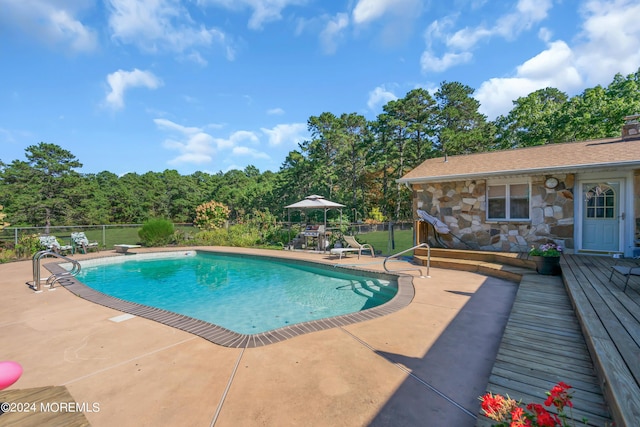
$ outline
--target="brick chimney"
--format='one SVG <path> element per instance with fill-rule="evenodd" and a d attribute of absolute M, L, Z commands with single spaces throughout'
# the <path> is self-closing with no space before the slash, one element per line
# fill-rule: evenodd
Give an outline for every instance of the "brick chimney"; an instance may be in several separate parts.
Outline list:
<path fill-rule="evenodd" d="M 632 115 L 624 117 L 625 123 L 622 129 L 622 139 L 625 140 L 640 139 L 640 114 Z"/>

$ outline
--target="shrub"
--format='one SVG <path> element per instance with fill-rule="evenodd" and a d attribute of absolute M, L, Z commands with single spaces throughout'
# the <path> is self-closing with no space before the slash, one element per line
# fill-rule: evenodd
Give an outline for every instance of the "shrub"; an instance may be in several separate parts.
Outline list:
<path fill-rule="evenodd" d="M 229 228 L 228 239 L 228 245 L 238 247 L 252 247 L 258 245 L 261 241 L 261 236 L 258 229 L 248 224 L 238 224 Z"/>
<path fill-rule="evenodd" d="M 228 219 L 230 213 L 230 209 L 226 205 L 212 200 L 212 201 L 199 205 L 196 209 L 196 216 L 194 220 L 194 225 L 195 225 L 202 230 L 214 230 L 222 227 Z"/>
<path fill-rule="evenodd" d="M 152 219 L 147 221 L 139 231 L 138 234 L 142 242 L 146 246 L 163 246 L 170 243 L 174 234 L 174 226 L 171 221 L 164 219 Z"/>
<path fill-rule="evenodd" d="M 283 241 L 281 236 L 282 226 L 277 224 L 277 219 L 267 208 L 265 211 L 253 210 L 252 215 L 247 215 L 244 219 L 243 224 L 250 227 L 252 234 L 254 228 L 259 234 L 259 240 L 256 244 L 264 245 L 273 244 L 284 245 L 287 241 Z"/>
<path fill-rule="evenodd" d="M 382 223 L 384 220 L 384 216 L 378 207 L 373 207 L 369 213 L 369 217 L 363 221 L 368 224 L 375 224 Z"/>
<path fill-rule="evenodd" d="M 228 234 L 227 230 L 223 229 L 215 229 L 217 230 L 203 231 L 197 233 L 194 237 L 195 244 L 199 245 L 228 246 Z"/>
<path fill-rule="evenodd" d="M 2 230 L 6 227 L 10 225 L 10 224 L 5 222 L 4 219 L 6 216 L 7 215 L 2 212 L 4 206 L 0 205 L 0 230 Z"/>
<path fill-rule="evenodd" d="M 196 244 L 203 245 L 225 246 L 246 247 L 252 247 L 258 245 L 261 241 L 261 237 L 258 230 L 250 225 L 246 224 L 237 224 L 225 229 L 219 229 L 207 231 L 203 231 L 196 234 L 194 238 Z"/>
<path fill-rule="evenodd" d="M 0 263 L 3 263 L 11 261 L 16 259 L 16 255 L 14 251 L 13 250 L 5 249 L 0 249 Z"/>
<path fill-rule="evenodd" d="M 37 252 L 43 249 L 40 242 L 39 235 L 37 234 L 24 234 L 19 237 L 16 247 L 15 245 L 15 253 L 18 258 L 28 258 L 33 256 Z"/>

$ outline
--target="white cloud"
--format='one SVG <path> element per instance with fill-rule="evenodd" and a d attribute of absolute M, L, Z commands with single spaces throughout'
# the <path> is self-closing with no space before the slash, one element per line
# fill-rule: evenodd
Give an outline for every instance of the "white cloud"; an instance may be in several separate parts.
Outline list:
<path fill-rule="evenodd" d="M 455 17 L 451 16 L 439 21 L 432 22 L 424 33 L 427 46 L 421 57 L 421 63 L 423 72 L 435 71 L 442 72 L 454 66 L 471 61 L 473 56 L 471 50 L 481 41 L 496 36 L 508 39 L 514 38 L 525 30 L 529 30 L 533 25 L 545 19 L 552 6 L 552 0 L 519 0 L 514 11 L 498 18 L 493 26 L 466 27 L 453 33 L 449 32 L 455 22 Z M 447 50 L 438 56 L 435 51 L 436 45 L 443 45 Z"/>
<path fill-rule="evenodd" d="M 471 49 L 481 40 L 495 34 L 489 29 L 480 27 L 478 28 L 465 28 L 456 32 L 448 37 L 445 44 L 450 48 L 462 50 L 467 50 Z"/>
<path fill-rule="evenodd" d="M 0 25 L 4 28 L 15 29 L 20 32 L 20 37 L 32 37 L 44 43 L 68 46 L 73 52 L 86 52 L 95 50 L 97 46 L 97 37 L 95 31 L 82 23 L 76 15 L 80 14 L 82 5 L 75 2 L 66 2 L 59 5 L 55 2 L 43 0 L 23 0 L 19 1 L 5 0 L 0 0 Z"/>
<path fill-rule="evenodd" d="M 343 37 L 343 33 L 349 24 L 349 19 L 347 13 L 339 13 L 334 17 L 329 20 L 325 27 L 321 32 L 319 36 L 321 45 L 325 53 L 332 54 L 336 51 L 339 40 Z"/>
<path fill-rule="evenodd" d="M 387 11 L 393 7 L 394 3 L 397 3 L 397 0 L 359 0 L 353 10 L 353 16 L 355 24 L 361 24 L 375 20 L 383 16 Z"/>
<path fill-rule="evenodd" d="M 268 136 L 268 142 L 270 146 L 280 146 L 285 144 L 287 145 L 294 146 L 308 138 L 307 124 L 303 123 L 293 123 L 291 124 L 280 124 L 271 129 L 261 128 L 261 131 Z"/>
<path fill-rule="evenodd" d="M 136 87 L 145 87 L 151 89 L 155 89 L 163 84 L 152 72 L 135 69 L 132 71 L 119 70 L 107 76 L 107 81 L 111 89 L 106 98 L 106 103 L 113 108 L 120 109 L 124 107 L 124 94 L 126 90 Z"/>
<path fill-rule="evenodd" d="M 352 12 L 354 23 L 358 25 L 366 24 L 381 19 L 386 19 L 390 16 L 407 18 L 408 19 L 415 19 L 420 15 L 422 8 L 422 1 L 418 0 L 358 0 L 358 1 Z"/>
<path fill-rule="evenodd" d="M 270 159 L 269 155 L 263 152 L 261 152 L 255 149 L 243 146 L 238 146 L 233 148 L 232 154 L 238 156 L 247 156 L 251 157 L 255 159 Z"/>
<path fill-rule="evenodd" d="M 278 108 L 274 108 L 267 110 L 267 114 L 270 115 L 281 115 L 285 114 L 285 112 L 282 108 L 276 107 Z"/>
<path fill-rule="evenodd" d="M 260 143 L 257 133 L 250 131 L 237 131 L 230 134 L 228 138 L 215 137 L 204 131 L 205 128 L 219 129 L 220 125 L 214 124 L 201 127 L 189 127 L 178 124 L 166 119 L 159 118 L 153 121 L 160 130 L 171 133 L 171 136 L 163 141 L 163 147 L 169 150 L 178 151 L 179 155 L 168 162 L 170 164 L 201 164 L 213 162 L 214 156 L 226 151 L 229 154 L 237 156 L 249 156 L 256 159 L 269 159 L 269 155 L 245 145 L 250 144 L 256 145 Z"/>
<path fill-rule="evenodd" d="M 569 46 L 564 41 L 556 41 L 548 44 L 548 49 L 540 53 L 517 67 L 517 75 L 536 80 L 543 80 L 552 78 L 557 81 L 560 80 L 563 86 L 574 84 L 580 84 L 580 81 L 567 82 L 562 78 L 558 80 L 558 74 L 564 74 L 568 70 L 575 71 L 571 64 L 573 55 Z"/>
<path fill-rule="evenodd" d="M 369 110 L 374 111 L 376 110 L 390 101 L 398 99 L 398 97 L 392 92 L 388 90 L 383 86 L 379 86 L 369 92 L 369 97 L 367 103 Z"/>
<path fill-rule="evenodd" d="M 134 44 L 144 51 L 155 52 L 166 50 L 180 53 L 187 52 L 186 57 L 203 64 L 204 60 L 198 53 L 185 51 L 197 47 L 209 47 L 215 45 L 220 45 L 225 49 L 227 58 L 232 60 L 235 54 L 226 34 L 218 29 L 195 25 L 185 7 L 177 0 L 108 0 L 110 12 L 109 23 L 113 39 L 126 43 Z"/>
<path fill-rule="evenodd" d="M 421 15 L 424 1 L 420 0 L 358 0 L 352 11 L 352 21 L 358 27 L 367 27 L 371 25 L 375 22 L 380 22 L 381 28 L 376 30 L 377 34 L 383 45 L 389 47 L 397 45 L 405 41 L 412 34 L 413 30 L 414 24 Z"/>
<path fill-rule="evenodd" d="M 276 21 L 282 19 L 282 12 L 286 7 L 305 4 L 308 0 L 199 0 L 198 3 L 203 4 L 209 4 L 219 6 L 231 10 L 240 10 L 248 8 L 253 11 L 249 20 L 248 25 L 249 29 L 258 30 L 262 29 L 265 23 Z"/>
<path fill-rule="evenodd" d="M 574 48 L 577 59 L 576 63 L 584 73 L 590 85 L 609 83 L 615 73 L 629 74 L 637 71 L 640 64 L 640 26 L 637 19 L 640 15 L 640 3 L 634 0 L 618 0 L 610 1 L 592 0 L 586 2 L 582 12 L 585 19 L 580 36 L 584 42 Z"/>
<path fill-rule="evenodd" d="M 155 119 L 154 121 L 160 130 L 174 132 L 176 139 L 168 138 L 163 141 L 163 146 L 167 149 L 177 151 L 181 154 L 167 162 L 170 164 L 183 164 L 187 163 L 196 164 L 201 164 L 211 162 L 215 153 L 215 141 L 213 137 L 205 132 L 201 128 L 193 127 L 186 127 L 165 119 Z"/>
<path fill-rule="evenodd" d="M 237 131 L 232 133 L 228 140 L 219 140 L 223 142 L 224 147 L 234 147 L 241 143 L 248 142 L 256 144 L 259 142 L 259 139 L 255 132 L 249 131 Z M 223 147 L 220 144 L 219 142 L 219 147 Z"/>
<path fill-rule="evenodd" d="M 424 51 L 420 59 L 421 68 L 423 72 L 433 71 L 438 72 L 444 71 L 456 65 L 467 63 L 472 60 L 472 54 L 469 52 L 456 53 L 450 52 L 446 53 L 441 57 L 437 57 L 428 51 Z"/>
<path fill-rule="evenodd" d="M 154 119 L 154 123 L 162 130 L 170 130 L 185 134 L 192 134 L 197 133 L 201 131 L 201 129 L 196 127 L 187 127 L 178 124 L 166 119 Z"/>
<path fill-rule="evenodd" d="M 475 96 L 481 103 L 480 111 L 491 119 L 507 112 L 513 107 L 512 101 L 527 95 L 533 91 L 547 87 L 553 87 L 566 92 L 579 88 L 583 83 L 581 76 L 574 64 L 574 54 L 564 41 L 556 41 L 549 44 L 547 49 L 517 67 L 515 76 L 508 78 L 494 78 L 482 83 Z"/>
<path fill-rule="evenodd" d="M 506 114 L 511 109 L 513 100 L 545 87 L 553 87 L 572 95 L 584 86 L 606 85 L 610 83 L 616 73 L 627 74 L 636 72 L 640 63 L 640 50 L 637 45 L 640 38 L 640 27 L 635 22 L 640 13 L 640 3 L 628 0 L 603 1 L 591 0 L 586 2 L 582 10 L 584 21 L 580 35 L 573 46 L 560 40 L 547 43 L 547 49 L 517 67 L 513 77 L 492 79 L 483 83 L 476 93 L 476 97 L 481 103 L 481 111 L 491 119 L 500 114 Z M 540 29 L 539 37 L 547 42 L 552 35 L 545 29 Z"/>

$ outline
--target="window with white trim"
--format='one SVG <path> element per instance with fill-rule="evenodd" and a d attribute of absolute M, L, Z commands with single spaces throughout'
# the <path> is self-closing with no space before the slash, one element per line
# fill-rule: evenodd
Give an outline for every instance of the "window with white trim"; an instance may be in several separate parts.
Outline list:
<path fill-rule="evenodd" d="M 489 184 L 487 187 L 487 220 L 530 220 L 530 187 L 529 183 L 517 182 L 519 183 L 501 183 Z"/>

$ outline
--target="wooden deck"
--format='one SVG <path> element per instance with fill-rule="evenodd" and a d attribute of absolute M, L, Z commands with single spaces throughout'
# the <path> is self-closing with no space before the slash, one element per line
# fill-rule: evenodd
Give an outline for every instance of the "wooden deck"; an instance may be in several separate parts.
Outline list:
<path fill-rule="evenodd" d="M 632 277 L 625 292 L 623 292 L 624 284 L 620 275 L 613 275 L 613 281 L 609 280 L 614 259 L 606 257 L 565 255 L 561 262 L 564 282 L 579 320 L 603 390 L 616 426 L 638 426 L 640 418 L 640 281 L 638 277 Z"/>
<path fill-rule="evenodd" d="M 47 426 L 52 427 L 82 427 L 91 426 L 81 409 L 93 410 L 93 404 L 77 404 L 65 386 L 48 386 L 44 387 L 0 391 L 0 402 L 5 404 L 0 411 L 0 426 L 33 427 Z"/>
<path fill-rule="evenodd" d="M 524 403 L 543 403 L 546 398 L 545 392 L 561 380 L 573 387 L 573 415 L 577 425 L 586 417 L 589 426 L 604 426 L 613 424 L 583 335 L 560 276 L 542 276 L 531 270 L 523 275 L 488 384 L 487 391 L 509 396 Z M 492 421 L 480 414 L 476 426 L 490 426 Z"/>

